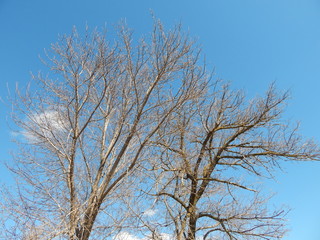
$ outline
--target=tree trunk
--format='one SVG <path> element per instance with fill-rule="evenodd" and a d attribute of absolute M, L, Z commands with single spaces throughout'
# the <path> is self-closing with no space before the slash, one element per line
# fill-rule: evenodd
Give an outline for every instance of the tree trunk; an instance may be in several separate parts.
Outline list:
<path fill-rule="evenodd" d="M 187 240 L 195 240 L 196 227 L 196 223 L 197 219 L 194 212 L 193 211 L 190 215 L 188 230 L 188 235 Z"/>
<path fill-rule="evenodd" d="M 99 211 L 101 204 L 101 203 L 94 205 L 91 211 L 88 211 L 88 214 L 86 215 L 84 220 L 80 227 L 78 228 L 76 232 L 77 240 L 88 240 L 92 231 L 93 226 Z"/>

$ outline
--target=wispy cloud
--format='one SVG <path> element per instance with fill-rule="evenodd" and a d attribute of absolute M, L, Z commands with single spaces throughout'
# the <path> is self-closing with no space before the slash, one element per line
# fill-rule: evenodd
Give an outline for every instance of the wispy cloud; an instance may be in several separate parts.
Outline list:
<path fill-rule="evenodd" d="M 120 233 L 116 235 L 113 239 L 114 240 L 148 240 L 151 238 L 149 237 L 139 237 L 134 235 L 127 232 L 120 232 Z M 162 233 L 158 235 L 161 239 L 162 240 L 174 240 L 174 238 L 171 234 L 163 233 Z"/>
<path fill-rule="evenodd" d="M 53 136 L 61 135 L 61 134 L 68 131 L 68 125 L 63 116 L 62 112 L 55 110 L 47 110 L 41 113 L 34 113 L 30 115 L 26 121 L 26 128 L 21 132 L 24 137 L 30 142 L 37 142 L 41 136 L 48 138 L 53 138 Z"/>
<path fill-rule="evenodd" d="M 116 235 L 113 239 L 114 240 L 144 240 L 144 238 L 140 238 L 127 232 L 120 232 L 120 233 Z"/>
<path fill-rule="evenodd" d="M 144 213 L 143 215 L 149 217 L 151 217 L 155 215 L 158 211 L 157 209 L 147 209 Z"/>

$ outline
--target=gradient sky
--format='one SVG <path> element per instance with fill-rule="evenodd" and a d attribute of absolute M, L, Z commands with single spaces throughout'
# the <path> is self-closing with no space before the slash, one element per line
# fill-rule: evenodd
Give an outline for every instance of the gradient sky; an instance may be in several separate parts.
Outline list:
<path fill-rule="evenodd" d="M 215 68 L 216 76 L 232 82 L 233 88 L 241 88 L 250 96 L 261 94 L 274 80 L 280 90 L 290 90 L 292 96 L 284 117 L 301 123 L 301 134 L 320 142 L 320 92 L 320 0 L 175 0 L 35 0 L 0 0 L 0 98 L 0 161 L 10 161 L 11 157 L 9 153 L 16 147 L 11 141 L 8 115 L 10 111 L 10 105 L 7 100 L 8 90 L 14 91 L 15 85 L 24 86 L 31 80 L 30 71 L 35 73 L 43 68 L 38 55 L 44 55 L 44 49 L 50 48 L 50 44 L 56 42 L 59 34 L 70 33 L 73 26 L 83 30 L 86 24 L 90 27 L 114 26 L 123 18 L 137 35 L 150 32 L 152 23 L 151 10 L 168 27 L 180 22 L 190 35 L 196 38 L 203 49 L 209 65 Z M 311 163 L 283 163 L 284 172 L 276 172 L 277 182 L 268 182 L 265 188 L 278 193 L 272 202 L 277 205 L 287 205 L 292 208 L 288 224 L 291 231 L 285 240 L 320 240 L 320 162 Z M 0 183 L 10 182 L 9 174 L 5 167 L 0 166 Z"/>

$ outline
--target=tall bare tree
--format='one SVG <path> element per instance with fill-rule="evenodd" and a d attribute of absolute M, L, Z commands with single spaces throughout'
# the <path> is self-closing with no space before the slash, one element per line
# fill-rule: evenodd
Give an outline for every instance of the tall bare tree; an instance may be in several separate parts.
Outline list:
<path fill-rule="evenodd" d="M 161 23 L 155 22 L 153 31 L 148 39 L 137 42 L 132 41 L 132 33 L 126 26 L 120 26 L 117 39 L 111 43 L 106 40 L 105 35 L 87 31 L 84 37 L 79 36 L 76 30 L 69 36 L 62 37 L 59 43 L 53 45 L 47 56 L 46 64 L 51 72 L 47 75 L 41 74 L 35 77 L 36 87 L 31 86 L 35 91 L 28 91 L 24 94 L 19 92 L 14 107 L 14 120 L 20 130 L 20 152 L 15 155 L 16 165 L 12 169 L 18 178 L 18 193 L 8 197 L 9 204 L 4 204 L 4 210 L 11 215 L 11 222 L 7 225 L 14 238 L 28 239 L 27 235 L 43 239 L 104 239 L 123 227 L 127 212 L 120 199 L 125 198 L 130 189 L 130 181 L 126 180 L 151 154 L 146 147 L 159 129 L 173 113 L 202 93 L 207 76 L 200 65 L 198 50 L 186 35 L 182 34 L 179 25 L 170 31 L 164 31 Z"/>
<path fill-rule="evenodd" d="M 154 209 L 167 209 L 159 211 L 158 223 L 149 224 L 155 232 L 165 232 L 171 229 L 171 233 L 177 240 L 186 239 L 190 240 L 199 239 L 275 239 L 282 238 L 285 232 L 284 216 L 286 212 L 282 209 L 278 210 L 268 209 L 266 192 L 261 191 L 262 178 L 271 177 L 274 169 L 279 168 L 282 160 L 295 161 L 319 160 L 319 147 L 311 141 L 304 141 L 299 135 L 296 128 L 292 128 L 289 124 L 281 119 L 281 114 L 288 94 L 278 94 L 273 85 L 264 96 L 247 101 L 241 92 L 232 91 L 228 85 L 216 82 L 208 92 L 191 103 L 186 103 L 184 107 L 170 116 L 170 120 L 157 132 L 158 136 L 154 145 L 157 149 L 150 173 L 153 172 L 154 188 L 148 193 L 158 199 Z"/>
<path fill-rule="evenodd" d="M 272 176 L 273 169 L 278 168 L 281 160 L 319 160 L 319 147 L 311 141 L 303 141 L 296 132 L 280 117 L 288 94 L 279 95 L 272 86 L 264 96 L 248 102 L 241 92 L 232 91 L 220 81 L 211 79 L 200 56 L 200 51 L 179 26 L 167 32 L 157 20 L 149 37 L 136 42 L 132 38 L 132 32 L 125 26 L 120 26 L 117 38 L 110 43 L 102 33 L 87 31 L 83 38 L 75 31 L 69 36 L 62 37 L 59 43 L 53 45 L 45 62 L 49 70 L 49 75 L 41 74 L 34 77 L 36 84 L 24 93 L 18 92 L 14 106 L 13 117 L 19 132 L 19 150 L 15 155 L 15 165 L 9 165 L 17 177 L 17 189 L 13 193 L 5 192 L 2 207 L 6 239 L 59 239 L 80 240 L 113 238 L 119 233 L 122 237 L 131 229 L 135 233 L 145 234 L 149 239 L 162 239 L 167 238 L 195 240 L 198 236 L 207 239 L 270 239 L 279 238 L 284 234 L 283 211 L 271 211 L 267 209 L 267 198 L 260 194 L 257 182 L 262 178 Z"/>

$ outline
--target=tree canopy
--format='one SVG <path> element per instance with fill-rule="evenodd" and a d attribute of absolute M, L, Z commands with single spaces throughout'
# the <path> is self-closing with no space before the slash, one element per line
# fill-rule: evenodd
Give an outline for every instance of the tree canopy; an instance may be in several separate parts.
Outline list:
<path fill-rule="evenodd" d="M 45 63 L 49 73 L 34 75 L 35 91 L 18 91 L 14 100 L 13 117 L 20 135 L 18 142 L 19 150 L 15 155 L 15 164 L 10 166 L 17 178 L 17 190 L 4 192 L 2 204 L 3 234 L 7 239 L 64 239 L 75 240 L 119 238 L 125 233 L 132 233 L 146 239 L 244 239 L 279 239 L 286 233 L 284 220 L 286 211 L 282 209 L 270 209 L 267 203 L 269 196 L 260 191 L 262 178 L 271 177 L 274 170 L 280 167 L 282 161 L 318 161 L 320 152 L 318 145 L 310 140 L 306 140 L 297 133 L 298 128 L 281 118 L 289 94 L 278 92 L 273 83 L 264 95 L 248 100 L 242 91 L 233 90 L 228 83 L 214 78 L 207 68 L 199 47 L 179 26 L 166 31 L 160 21 L 155 21 L 153 31 L 147 36 L 134 42 L 132 31 L 125 25 L 119 26 L 117 38 L 108 41 L 108 34 L 87 30 L 84 35 L 79 35 L 75 29 L 70 36 L 63 36 L 47 53 Z"/>

